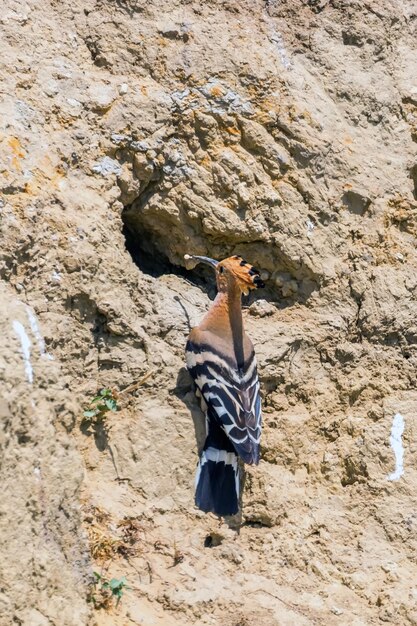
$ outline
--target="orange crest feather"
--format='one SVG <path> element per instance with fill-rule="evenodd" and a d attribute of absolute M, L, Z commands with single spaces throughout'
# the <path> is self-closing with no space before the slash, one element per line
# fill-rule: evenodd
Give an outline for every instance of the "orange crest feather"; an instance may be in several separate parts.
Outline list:
<path fill-rule="evenodd" d="M 257 288 L 261 288 L 265 286 L 261 278 L 258 270 L 240 256 L 236 255 L 225 259 L 218 264 L 217 271 L 223 266 L 235 277 L 243 293 L 247 294 L 251 290 Z"/>

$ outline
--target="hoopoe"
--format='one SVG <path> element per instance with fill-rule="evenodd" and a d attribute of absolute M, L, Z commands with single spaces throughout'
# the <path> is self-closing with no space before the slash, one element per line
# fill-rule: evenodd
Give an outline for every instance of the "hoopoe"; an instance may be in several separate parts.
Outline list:
<path fill-rule="evenodd" d="M 201 510 L 223 516 L 236 514 L 239 509 L 239 479 L 238 456 L 247 464 L 258 464 L 262 420 L 256 360 L 252 343 L 244 331 L 241 306 L 241 296 L 252 289 L 264 286 L 258 271 L 239 256 L 233 256 L 219 262 L 208 257 L 185 255 L 185 258 L 208 264 L 215 268 L 218 293 L 211 307 L 198 326 L 192 329 L 186 345 L 186 366 L 196 384 L 196 393 L 201 399 L 202 408 L 206 415 L 206 439 L 197 468 L 195 502 Z"/>

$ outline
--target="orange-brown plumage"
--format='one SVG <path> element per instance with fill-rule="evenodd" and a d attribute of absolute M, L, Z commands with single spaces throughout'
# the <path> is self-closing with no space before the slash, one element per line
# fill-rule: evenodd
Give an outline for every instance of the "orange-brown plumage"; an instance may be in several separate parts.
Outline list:
<path fill-rule="evenodd" d="M 208 312 L 198 326 L 191 332 L 190 339 L 199 341 L 203 343 L 210 343 L 216 348 L 221 348 L 226 355 L 236 360 L 236 366 L 239 367 L 243 361 L 249 357 L 253 350 L 252 345 L 244 330 L 241 309 L 241 296 L 248 293 L 252 289 L 263 286 L 258 271 L 240 257 L 236 255 L 225 259 L 216 265 L 216 279 L 218 290 L 216 298 Z"/>

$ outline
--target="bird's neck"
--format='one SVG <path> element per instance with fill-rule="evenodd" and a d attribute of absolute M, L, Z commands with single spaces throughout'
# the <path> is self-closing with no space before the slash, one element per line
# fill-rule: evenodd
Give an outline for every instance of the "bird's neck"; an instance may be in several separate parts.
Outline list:
<path fill-rule="evenodd" d="M 231 285 L 227 290 L 218 293 L 211 307 L 200 325 L 200 328 L 214 333 L 224 339 L 225 345 L 229 344 L 234 353 L 235 358 L 239 367 L 243 366 L 244 360 L 244 335 L 241 302 L 241 290 L 236 286 Z"/>

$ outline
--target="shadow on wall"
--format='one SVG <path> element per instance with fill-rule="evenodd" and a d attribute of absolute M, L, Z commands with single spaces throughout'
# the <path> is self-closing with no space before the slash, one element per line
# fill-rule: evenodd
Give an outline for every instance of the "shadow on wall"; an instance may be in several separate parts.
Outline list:
<path fill-rule="evenodd" d="M 193 422 L 198 453 L 200 454 L 204 444 L 206 436 L 205 416 L 200 407 L 194 391 L 194 384 L 185 366 L 179 370 L 177 377 L 176 386 L 170 390 L 170 394 L 175 396 L 185 404 L 191 415 Z"/>
<path fill-rule="evenodd" d="M 154 244 L 152 234 L 144 230 L 139 231 L 137 226 L 133 227 L 129 224 L 125 212 L 121 215 L 124 223 L 122 232 L 125 238 L 125 245 L 127 250 L 136 266 L 145 274 L 156 278 L 166 275 L 173 274 L 181 277 L 200 288 L 213 300 L 216 292 L 213 271 L 203 266 L 198 266 L 193 270 L 187 270 L 185 267 L 171 263 L 167 256 Z"/>
<path fill-rule="evenodd" d="M 415 164 L 410 170 L 410 177 L 412 181 L 413 185 L 413 195 L 415 200 L 417 200 L 417 164 Z"/>
<path fill-rule="evenodd" d="M 124 219 L 123 233 L 125 240 L 126 249 L 129 253 L 133 261 L 142 272 L 154 277 L 159 277 L 165 274 L 174 274 L 186 276 L 186 269 L 173 265 L 166 256 L 153 245 L 150 233 L 139 233 L 131 228 Z"/>

